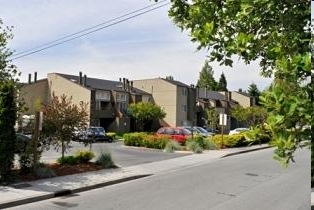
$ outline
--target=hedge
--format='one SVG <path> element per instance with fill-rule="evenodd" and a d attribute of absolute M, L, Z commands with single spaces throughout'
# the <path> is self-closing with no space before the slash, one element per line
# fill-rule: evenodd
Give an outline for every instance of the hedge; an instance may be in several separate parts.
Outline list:
<path fill-rule="evenodd" d="M 124 134 L 123 139 L 124 137 L 124 145 L 129 146 L 145 147 L 149 148 L 160 149 L 164 149 L 166 145 L 169 140 L 166 136 L 158 136 L 141 132 L 138 132 L 134 133 L 130 133 Z"/>

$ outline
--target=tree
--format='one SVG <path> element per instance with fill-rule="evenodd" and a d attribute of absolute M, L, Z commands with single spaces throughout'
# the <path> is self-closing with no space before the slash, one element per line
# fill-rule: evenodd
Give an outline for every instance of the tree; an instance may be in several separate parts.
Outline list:
<path fill-rule="evenodd" d="M 0 145 L 0 182 L 4 182 L 8 181 L 10 177 L 14 159 L 15 139 L 16 138 L 14 126 L 16 121 L 16 99 L 15 101 L 16 94 L 15 89 L 14 82 L 10 81 L 1 81 L 0 86 Z"/>
<path fill-rule="evenodd" d="M 164 79 L 169 80 L 173 81 L 174 80 L 173 76 L 169 75 L 170 76 L 165 76 L 167 77 Z"/>
<path fill-rule="evenodd" d="M 233 66 L 232 56 L 237 55 L 247 64 L 259 59 L 262 76 L 271 76 L 275 78 L 273 85 L 267 92 L 261 102 L 268 112 L 267 124 L 277 148 L 274 156 L 286 165 L 292 160 L 294 152 L 300 145 L 300 140 L 311 141 L 308 126 L 314 126 L 311 117 L 314 106 L 311 100 L 313 96 L 312 85 L 310 81 L 313 77 L 311 70 L 311 56 L 309 42 L 311 38 L 310 21 L 310 7 L 311 1 L 306 0 L 294 1 L 274 1 L 270 0 L 248 1 L 231 0 L 227 1 L 207 0 L 194 0 L 190 3 L 182 0 L 173 0 L 169 15 L 175 24 L 183 30 L 187 30 L 190 34 L 192 41 L 199 44 L 198 49 L 208 49 L 210 61 L 217 61 L 222 65 Z M 294 96 L 290 90 L 282 87 L 295 84 Z M 290 103 L 285 103 L 286 98 Z"/>
<path fill-rule="evenodd" d="M 17 113 L 17 101 L 16 97 L 17 89 L 17 78 L 16 78 L 19 74 L 15 65 L 12 64 L 9 58 L 13 53 L 7 48 L 8 41 L 14 37 L 11 32 L 12 28 L 3 26 L 2 20 L 0 18 L 0 132 L 0 182 L 7 182 L 10 177 L 11 170 L 13 165 L 14 156 L 15 138 L 16 138 L 14 126 L 15 124 Z"/>
<path fill-rule="evenodd" d="M 214 78 L 213 74 L 214 74 L 212 67 L 209 65 L 209 61 L 207 60 L 206 60 L 204 65 L 200 73 L 199 74 L 199 78 L 197 82 L 197 86 L 200 88 L 206 88 L 212 90 L 216 90 L 217 88 L 217 83 Z"/>
<path fill-rule="evenodd" d="M 228 91 L 227 87 L 227 83 L 224 73 L 222 73 L 220 77 L 219 81 L 217 85 L 217 90 L 220 91 Z"/>
<path fill-rule="evenodd" d="M 131 116 L 133 116 L 140 127 L 140 130 L 143 130 L 143 127 L 146 122 L 156 119 L 159 120 L 163 119 L 166 115 L 166 114 L 163 109 L 159 106 L 151 103 L 140 102 L 138 103 L 133 103 L 129 105 L 129 109 Z"/>
<path fill-rule="evenodd" d="M 256 101 L 256 105 L 259 105 L 259 97 L 261 93 L 258 88 L 256 84 L 255 83 L 251 83 L 248 88 L 247 92 L 250 96 L 254 97 Z"/>
<path fill-rule="evenodd" d="M 262 125 L 266 122 L 267 116 L 266 110 L 262 107 L 258 106 L 254 106 L 245 108 L 241 106 L 236 106 L 231 109 L 231 116 L 240 122 L 245 123 L 250 127 L 258 126 Z"/>
<path fill-rule="evenodd" d="M 207 121 L 208 126 L 212 129 L 213 132 L 215 132 L 217 128 L 219 121 L 219 114 L 215 109 L 214 107 L 210 107 L 206 109 Z"/>
<path fill-rule="evenodd" d="M 52 98 L 51 103 L 43 105 L 43 111 L 44 117 L 43 124 L 42 139 L 48 138 L 50 143 L 54 145 L 57 150 L 61 147 L 62 159 L 64 158 L 64 154 L 69 145 L 70 141 L 74 138 L 74 131 L 77 129 L 81 130 L 86 127 L 88 120 L 87 110 L 87 105 L 82 102 L 78 105 L 72 104 L 72 98 L 67 98 L 67 96 L 63 95 L 59 97 L 53 94 Z"/>

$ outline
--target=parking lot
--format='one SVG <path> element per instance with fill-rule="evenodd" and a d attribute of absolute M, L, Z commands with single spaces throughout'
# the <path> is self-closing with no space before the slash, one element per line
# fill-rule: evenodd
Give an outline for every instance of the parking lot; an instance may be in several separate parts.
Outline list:
<path fill-rule="evenodd" d="M 109 151 L 111 153 L 114 163 L 122 167 L 130 166 L 139 164 L 152 162 L 174 158 L 189 154 L 175 153 L 169 153 L 158 150 L 155 150 L 143 148 L 130 147 L 124 146 L 122 141 L 116 141 L 112 143 L 105 142 L 99 143 L 92 143 L 92 150 L 96 157 L 96 158 L 103 152 Z M 44 152 L 41 159 L 42 162 L 55 162 L 57 158 L 61 157 L 61 150 L 55 151 L 52 146 L 49 150 Z M 66 155 L 70 155 L 75 154 L 76 151 L 82 149 L 89 150 L 89 145 L 85 146 L 81 143 L 72 141 L 70 145 L 70 148 Z"/>

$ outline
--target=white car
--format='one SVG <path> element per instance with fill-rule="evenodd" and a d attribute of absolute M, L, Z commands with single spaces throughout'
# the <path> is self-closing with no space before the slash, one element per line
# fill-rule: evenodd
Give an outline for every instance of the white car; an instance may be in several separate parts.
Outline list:
<path fill-rule="evenodd" d="M 229 131 L 229 135 L 238 134 L 243 132 L 251 130 L 248 128 L 237 128 L 233 130 L 231 130 Z"/>

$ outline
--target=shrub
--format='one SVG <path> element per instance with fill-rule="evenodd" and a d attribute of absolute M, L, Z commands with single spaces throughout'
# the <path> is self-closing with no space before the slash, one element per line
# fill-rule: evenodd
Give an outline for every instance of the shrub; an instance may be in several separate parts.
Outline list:
<path fill-rule="evenodd" d="M 201 147 L 197 141 L 187 141 L 186 144 L 187 149 L 194 152 L 195 153 L 201 153 L 203 152 L 203 148 Z"/>
<path fill-rule="evenodd" d="M 49 168 L 44 164 L 43 163 L 39 164 L 39 165 L 34 172 L 35 172 L 35 176 L 39 178 L 49 178 L 54 177 L 57 175 L 52 171 L 53 170 Z"/>
<path fill-rule="evenodd" d="M 124 134 L 124 144 L 128 146 L 132 146 L 143 147 L 159 149 L 164 149 L 168 140 L 168 138 L 164 136 L 158 136 L 145 133 L 141 132 L 142 133 L 132 133 Z"/>
<path fill-rule="evenodd" d="M 212 140 L 218 147 L 222 148 L 226 147 L 230 148 L 234 147 L 247 146 L 248 144 L 244 135 L 242 134 L 235 134 L 233 135 L 224 135 L 223 138 L 223 145 L 221 145 L 222 141 L 222 136 L 220 135 L 215 135 L 213 138 L 212 136 Z"/>
<path fill-rule="evenodd" d="M 171 153 L 175 151 L 175 150 L 179 150 L 181 149 L 181 145 L 176 141 L 171 140 L 167 142 L 164 150 L 167 152 L 170 152 Z"/>
<path fill-rule="evenodd" d="M 116 137 L 116 133 L 114 132 L 107 132 L 106 135 L 107 136 L 112 138 L 113 139 L 117 138 Z"/>
<path fill-rule="evenodd" d="M 124 134 L 123 139 L 124 137 L 124 144 L 128 146 L 141 146 L 142 144 L 142 142 L 141 142 L 145 137 L 147 134 L 142 132 L 140 133 L 136 132 L 138 133 L 130 133 Z"/>
<path fill-rule="evenodd" d="M 88 162 L 95 157 L 94 153 L 88 150 L 80 150 L 76 152 L 76 156 L 75 157 L 79 163 L 86 163 Z"/>
<path fill-rule="evenodd" d="M 205 148 L 203 149 L 210 150 L 216 150 L 218 148 L 216 144 L 211 140 L 212 137 L 208 138 L 207 137 L 205 143 Z"/>
<path fill-rule="evenodd" d="M 103 153 L 102 151 L 101 154 L 97 159 L 96 164 L 100 165 L 101 167 L 105 169 L 106 168 L 111 168 L 116 167 L 112 159 L 111 154 L 111 153 L 107 151 L 108 152 Z"/>
<path fill-rule="evenodd" d="M 63 158 L 61 157 L 57 159 L 57 163 L 62 164 L 66 164 L 73 165 L 78 164 L 79 161 L 78 160 L 76 156 L 64 156 Z"/>

